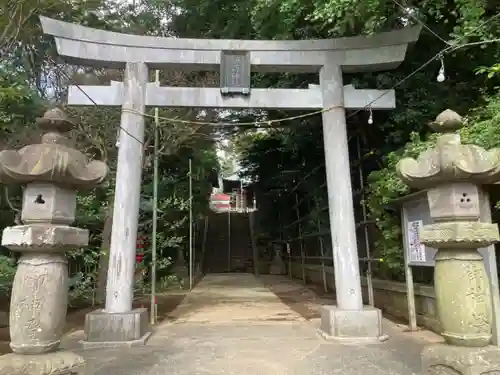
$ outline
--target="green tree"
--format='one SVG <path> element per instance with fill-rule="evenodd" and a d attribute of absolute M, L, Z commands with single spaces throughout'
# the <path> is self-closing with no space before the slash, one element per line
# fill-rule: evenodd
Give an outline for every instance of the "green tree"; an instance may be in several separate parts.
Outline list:
<path fill-rule="evenodd" d="M 177 0 L 175 4 L 179 11 L 173 15 L 172 28 L 178 37 L 246 38 L 257 39 L 302 39 L 339 37 L 365 34 L 425 23 L 419 41 L 409 48 L 405 62 L 394 71 L 371 74 L 345 75 L 345 84 L 352 83 L 358 88 L 374 88 L 385 89 L 396 87 L 397 109 L 384 113 L 374 112 L 374 125 L 367 125 L 368 112 L 349 113 L 348 126 L 352 165 L 359 162 L 356 153 L 356 138 L 361 139 L 362 164 L 365 176 L 370 174 L 368 202 L 372 217 L 376 219 L 383 238 L 377 247 L 387 259 L 383 266 L 390 275 L 400 277 L 401 246 L 398 223 L 382 209 L 392 199 L 406 192 L 392 171 L 402 152 L 415 153 L 428 144 L 421 139 L 427 139 L 429 133 L 426 123 L 447 107 L 460 113 L 478 116 L 475 108 L 485 111 L 493 106 L 497 93 L 500 51 L 499 44 L 489 42 L 500 38 L 499 4 L 491 1 L 480 2 L 468 0 L 451 3 L 443 0 L 398 2 L 366 1 L 362 3 L 351 0 L 339 1 L 263 0 L 234 2 Z M 319 171 L 293 191 L 301 197 L 309 194 L 314 196 L 320 207 L 326 203 L 325 176 L 321 165 L 324 159 L 319 115 L 286 123 L 286 127 L 254 138 L 242 148 L 244 174 L 255 181 L 260 195 L 259 213 L 265 217 L 267 228 L 277 236 L 278 228 L 277 212 L 283 221 L 294 221 L 294 197 L 283 192 L 290 191 L 317 166 Z M 316 75 L 299 75 L 284 74 L 277 76 L 254 75 L 254 84 L 263 87 L 298 87 L 317 82 Z M 428 61 L 442 51 L 444 57 L 446 81 L 441 83 L 435 81 L 440 65 L 439 59 Z M 273 119 L 285 117 L 292 113 L 270 111 L 252 115 Z M 300 206 L 301 215 L 306 215 L 310 210 L 311 201 Z M 327 213 L 323 211 L 319 214 L 323 227 L 328 225 Z M 312 213 L 310 221 L 315 221 L 318 215 Z M 469 48 L 462 45 L 467 42 L 474 43 Z M 235 135 L 236 139 L 246 137 L 240 133 Z M 359 189 L 359 184 L 353 181 L 354 189 Z M 478 68 L 488 74 L 477 74 Z M 386 236 L 385 230 L 391 230 L 391 236 Z M 492 130 L 484 131 L 486 137 Z"/>
<path fill-rule="evenodd" d="M 156 35 L 170 35 L 170 30 L 164 22 L 172 10 L 158 2 L 136 2 L 136 6 L 127 3 L 103 0 L 81 1 L 23 0 L 6 4 L 0 12 L 0 23 L 2 63 L 0 69 L 0 134 L 3 148 L 17 148 L 39 140 L 39 133 L 34 126 L 35 118 L 48 108 L 55 105 L 63 106 L 76 125 L 70 136 L 76 146 L 90 157 L 104 160 L 111 168 L 110 180 L 104 186 L 78 195 L 78 208 L 76 225 L 89 229 L 91 233 L 89 247 L 71 252 L 72 296 L 78 299 L 91 298 L 97 280 L 100 287 L 100 300 L 105 283 L 112 221 L 112 202 L 117 151 L 115 143 L 121 111 L 111 108 L 69 108 L 64 105 L 68 84 L 108 84 L 110 80 L 121 80 L 121 71 L 77 67 L 57 62 L 55 48 L 52 38 L 43 35 L 37 16 L 43 15 L 98 28 L 116 31 Z M 195 211 L 197 215 L 203 213 L 208 204 L 210 180 L 205 177 L 218 168 L 211 130 L 162 120 L 159 125 L 160 141 L 160 198 L 158 204 L 160 211 L 158 228 L 159 262 L 165 264 L 176 255 L 176 250 L 187 246 L 188 226 L 186 205 L 189 200 L 186 176 L 189 156 L 192 158 L 196 174 L 194 194 Z M 145 157 L 141 229 L 147 234 L 151 229 L 152 162 L 153 116 L 148 116 L 146 124 L 148 131 L 144 147 Z M 9 200 L 2 195 L 2 226 L 11 225 L 16 211 L 20 208 L 20 189 L 9 188 Z M 160 116 L 166 118 L 196 119 L 200 113 L 194 110 L 161 110 Z M 163 85 L 183 85 L 192 78 L 184 74 L 162 72 L 161 79 Z M 8 285 L 12 274 L 1 269 L 0 284 Z M 203 77 L 195 77 L 197 84 L 210 85 L 211 75 L 206 73 Z M 13 271 L 12 264 L 1 260 L 1 264 Z"/>

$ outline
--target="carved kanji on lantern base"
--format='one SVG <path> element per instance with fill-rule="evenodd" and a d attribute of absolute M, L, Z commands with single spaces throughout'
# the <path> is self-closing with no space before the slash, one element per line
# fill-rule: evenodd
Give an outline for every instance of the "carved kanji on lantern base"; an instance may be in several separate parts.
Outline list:
<path fill-rule="evenodd" d="M 425 151 L 416 159 L 406 158 L 399 162 L 397 169 L 403 181 L 410 187 L 428 189 L 427 194 L 432 224 L 423 226 L 420 235 L 421 243 L 437 249 L 434 282 L 438 314 L 446 344 L 429 345 L 422 351 L 422 369 L 424 374 L 447 375 L 500 375 L 500 348 L 490 346 L 492 327 L 491 293 L 483 260 L 477 249 L 499 241 L 499 230 L 496 224 L 480 222 L 480 211 L 479 198 L 481 186 L 500 180 L 500 148 L 487 151 L 478 146 L 461 144 L 460 135 L 454 132 L 464 126 L 461 117 L 451 110 L 445 110 L 430 126 L 441 134 L 436 141 L 436 146 Z"/>
<path fill-rule="evenodd" d="M 13 284 L 10 308 L 10 330 L 12 354 L 0 356 L 0 375 L 46 375 L 50 374 L 67 375 L 83 373 L 85 361 L 79 355 L 70 352 L 58 351 L 65 323 L 68 298 L 68 267 L 64 251 L 88 245 L 89 235 L 87 230 L 68 226 L 74 221 L 76 205 L 76 190 L 80 188 L 91 188 L 101 183 L 107 175 L 108 167 L 101 161 L 88 161 L 85 155 L 69 146 L 69 140 L 60 133 L 69 131 L 72 125 L 58 108 L 46 112 L 43 118 L 37 120 L 38 126 L 47 131 L 40 144 L 29 145 L 17 151 L 9 150 L 0 152 L 0 184 L 25 184 L 21 216 L 24 225 L 4 228 L 1 244 L 13 251 L 21 252 Z"/>

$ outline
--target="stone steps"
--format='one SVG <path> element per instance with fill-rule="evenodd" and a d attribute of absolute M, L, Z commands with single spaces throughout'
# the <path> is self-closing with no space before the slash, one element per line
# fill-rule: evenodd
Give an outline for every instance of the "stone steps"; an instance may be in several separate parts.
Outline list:
<path fill-rule="evenodd" d="M 228 214 L 216 214 L 210 218 L 209 231 L 207 237 L 207 251 L 205 261 L 205 268 L 206 272 L 214 273 L 236 271 L 251 271 L 252 249 L 248 214 L 244 213 L 231 213 L 231 218 L 229 221 Z M 227 226 L 230 222 L 230 228 Z M 229 256 L 231 260 L 229 265 Z"/>

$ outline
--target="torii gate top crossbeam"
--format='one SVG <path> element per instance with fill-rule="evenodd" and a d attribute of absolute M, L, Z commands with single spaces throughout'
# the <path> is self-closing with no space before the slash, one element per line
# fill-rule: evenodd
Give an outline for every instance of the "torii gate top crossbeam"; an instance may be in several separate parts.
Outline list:
<path fill-rule="evenodd" d="M 349 73 L 355 72 L 389 70 L 397 67 L 404 59 L 408 44 L 417 41 L 421 28 L 416 27 L 382 33 L 371 36 L 348 37 L 335 39 L 284 41 L 191 39 L 131 35 L 90 28 L 44 17 L 40 17 L 44 33 L 55 37 L 58 52 L 67 62 L 81 65 L 97 67 L 123 68 L 127 62 L 143 62 L 155 69 L 166 69 L 170 68 L 194 71 L 219 70 L 220 51 L 250 51 L 252 71 L 269 72 L 316 72 L 328 61 L 335 60 L 343 67 L 343 71 Z"/>

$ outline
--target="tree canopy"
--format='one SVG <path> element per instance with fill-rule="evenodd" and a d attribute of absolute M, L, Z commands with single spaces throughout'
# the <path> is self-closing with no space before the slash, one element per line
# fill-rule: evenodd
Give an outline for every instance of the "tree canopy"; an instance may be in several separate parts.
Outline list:
<path fill-rule="evenodd" d="M 118 71 L 66 65 L 59 62 L 53 40 L 42 34 L 38 16 L 43 15 L 93 27 L 122 32 L 156 35 L 170 35 L 172 31 L 165 22 L 170 10 L 152 2 L 127 3 L 101 0 L 85 1 L 43 1 L 21 0 L 2 7 L 0 18 L 2 64 L 0 68 L 0 135 L 2 149 L 19 147 L 39 141 L 40 134 L 35 125 L 35 119 L 52 106 L 61 106 L 76 124 L 70 135 L 75 146 L 90 157 L 104 160 L 111 167 L 111 176 L 105 185 L 88 192 L 78 194 L 78 210 L 76 224 L 91 231 L 91 242 L 88 248 L 76 249 L 70 253 L 71 292 L 74 302 L 96 297 L 102 299 L 105 285 L 112 220 L 112 199 L 114 192 L 117 150 L 117 136 L 120 120 L 120 110 L 115 108 L 67 107 L 65 103 L 68 84 L 108 84 L 110 80 L 120 80 L 123 73 Z M 215 130 L 211 127 L 176 123 L 162 120 L 158 126 L 160 136 L 158 196 L 158 232 L 157 236 L 158 274 L 168 285 L 173 261 L 182 253 L 187 252 L 189 219 L 188 210 L 191 201 L 196 219 L 206 213 L 214 174 L 219 168 L 215 148 Z M 153 137 L 155 124 L 151 115 L 146 120 L 147 135 L 144 145 L 144 167 L 141 198 L 140 234 L 151 236 L 153 180 Z M 18 220 L 21 191 L 16 187 L 2 187 L 2 228 Z M 181 118 L 194 120 L 203 114 L 206 120 L 215 115 L 211 111 L 161 109 L 160 118 Z M 0 286 L 8 291 L 13 275 L 13 264 L 8 252 L 4 250 L 0 258 Z M 182 85 L 190 78 L 179 72 L 160 72 L 161 84 Z M 191 78 L 199 85 L 210 85 L 213 78 L 207 74 Z M 192 160 L 193 197 L 190 197 L 188 162 Z M 143 263 L 149 269 L 151 248 L 147 246 Z M 143 284 L 138 292 L 147 292 L 148 286 Z"/>
<path fill-rule="evenodd" d="M 499 4 L 491 1 L 480 2 L 469 0 L 452 2 L 439 0 L 421 1 L 366 1 L 338 0 L 328 1 L 276 0 L 236 1 L 203 1 L 179 0 L 174 4 L 180 11 L 173 17 L 172 24 L 180 37 L 246 38 L 259 39 L 305 39 L 338 37 L 366 34 L 415 25 L 424 25 L 419 41 L 409 49 L 404 63 L 397 69 L 387 72 L 345 76 L 345 84 L 352 83 L 358 88 L 396 89 L 397 109 L 386 112 L 375 112 L 373 125 L 368 124 L 369 110 L 347 113 L 355 203 L 359 208 L 363 191 L 370 218 L 377 223 L 375 254 L 386 260 L 381 266 L 384 276 L 401 278 L 402 245 L 399 219 L 385 209 L 388 203 L 408 192 L 393 170 L 397 162 L 403 155 L 414 155 L 432 143 L 433 137 L 427 124 L 448 107 L 470 118 L 466 130 L 469 141 L 493 147 L 498 146 L 497 137 L 493 135 L 498 117 L 498 78 L 500 55 L 500 29 Z M 260 193 L 259 208 L 267 229 L 275 239 L 284 233 L 277 222 L 292 223 L 296 215 L 294 191 L 300 197 L 300 215 L 310 215 L 303 223 L 303 232 L 315 232 L 319 218 L 322 228 L 328 227 L 328 215 L 324 207 L 327 202 L 325 185 L 324 156 L 319 115 L 288 122 L 285 127 L 270 130 L 265 134 L 244 135 L 246 145 L 240 151 L 245 175 L 256 181 Z M 282 87 L 301 87 L 317 82 L 317 76 L 284 74 L 272 76 L 255 75 L 254 85 Z M 362 165 L 365 187 L 362 192 L 356 165 Z M 443 83 L 436 80 L 443 59 L 446 79 Z M 269 111 L 269 118 L 283 118 L 292 113 Z M 361 158 L 356 155 L 359 141 Z M 295 234 L 284 234 L 289 238 Z"/>
<path fill-rule="evenodd" d="M 121 71 L 72 66 L 58 62 L 53 41 L 41 33 L 38 16 L 43 15 L 102 29 L 131 33 L 191 38 L 306 39 L 340 37 L 371 33 L 420 24 L 425 24 L 419 41 L 409 49 L 404 64 L 390 72 L 345 75 L 345 83 L 360 88 L 396 89 L 397 108 L 392 111 L 374 113 L 374 124 L 368 124 L 369 110 L 348 114 L 354 195 L 364 198 L 378 229 L 376 251 L 386 259 L 384 272 L 391 277 L 400 277 L 401 247 L 399 224 L 384 208 L 387 202 L 407 192 L 394 173 L 395 163 L 404 155 L 413 154 L 432 143 L 433 138 L 426 124 L 444 109 L 450 108 L 471 119 L 463 132 L 465 139 L 490 147 L 499 146 L 495 128 L 499 117 L 500 27 L 500 3 L 489 0 L 364 1 L 344 0 L 314 1 L 296 0 L 136 0 L 132 2 L 105 0 L 80 1 L 58 0 L 3 0 L 0 9 L 0 54 L 0 137 L 2 149 L 36 142 L 39 135 L 34 127 L 34 119 L 50 106 L 62 105 L 79 126 L 70 134 L 76 145 L 90 156 L 104 160 L 111 166 L 112 175 L 108 185 L 79 196 L 78 224 L 92 229 L 91 250 L 76 250 L 74 256 L 78 272 L 74 290 L 85 296 L 87 282 L 102 284 L 104 276 L 96 269 L 105 269 L 112 217 L 111 211 L 116 161 L 116 139 L 120 110 L 111 108 L 68 108 L 64 105 L 68 84 L 108 83 L 121 78 Z M 162 137 L 160 161 L 160 216 L 159 251 L 166 266 L 187 243 L 187 159 L 192 158 L 196 212 L 201 214 L 207 206 L 211 174 L 219 168 L 214 143 L 222 135 L 231 136 L 246 177 L 255 182 L 261 216 L 270 235 L 276 237 L 281 230 L 277 222 L 291 222 L 296 215 L 294 191 L 301 201 L 299 214 L 311 216 L 304 224 L 304 231 L 312 230 L 318 223 L 328 229 L 326 198 L 321 116 L 310 116 L 259 132 L 245 128 L 222 130 L 209 126 L 194 126 L 162 121 L 159 130 Z M 147 118 L 141 230 L 149 232 L 151 221 L 153 119 Z M 305 87 L 318 79 L 316 74 L 253 74 L 252 84 L 261 87 Z M 161 72 L 161 83 L 165 85 L 215 86 L 218 75 L 203 73 Z M 10 187 L 2 197 L 1 227 L 12 224 L 20 205 L 20 190 Z M 230 118 L 234 122 L 285 118 L 298 112 L 276 111 L 233 111 Z M 170 109 L 161 111 L 161 117 L 194 119 L 203 114 L 206 120 L 218 121 L 220 112 Z M 0 285 L 8 285 L 12 267 L 6 251 L 0 263 Z M 440 84 L 435 78 L 441 65 L 439 53 L 444 61 L 446 80 Z M 362 192 L 355 165 L 361 165 L 367 186 Z M 358 140 L 361 146 L 359 158 L 357 151 Z"/>

